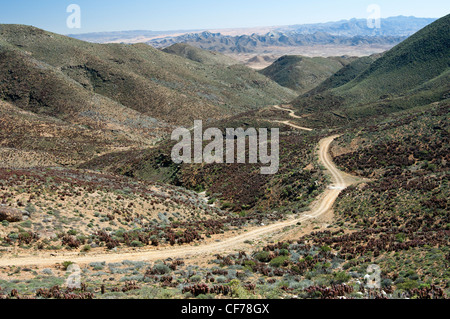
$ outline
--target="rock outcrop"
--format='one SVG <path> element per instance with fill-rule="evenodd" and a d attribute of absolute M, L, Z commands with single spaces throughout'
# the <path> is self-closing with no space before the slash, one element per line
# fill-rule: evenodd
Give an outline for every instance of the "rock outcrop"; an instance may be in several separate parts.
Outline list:
<path fill-rule="evenodd" d="M 15 208 L 9 207 L 2 205 L 0 205 L 0 221 L 4 221 L 5 220 L 9 222 L 18 222 L 23 220 L 23 216 L 25 215 L 25 212 L 17 209 Z"/>

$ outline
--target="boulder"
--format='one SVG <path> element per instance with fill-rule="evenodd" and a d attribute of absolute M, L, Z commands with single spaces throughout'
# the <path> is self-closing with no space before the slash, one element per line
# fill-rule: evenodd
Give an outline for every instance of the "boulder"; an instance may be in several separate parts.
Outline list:
<path fill-rule="evenodd" d="M 0 205 L 0 222 L 5 220 L 9 222 L 19 222 L 23 220 L 23 218 L 24 212 L 15 208 L 9 207 L 2 205 Z"/>

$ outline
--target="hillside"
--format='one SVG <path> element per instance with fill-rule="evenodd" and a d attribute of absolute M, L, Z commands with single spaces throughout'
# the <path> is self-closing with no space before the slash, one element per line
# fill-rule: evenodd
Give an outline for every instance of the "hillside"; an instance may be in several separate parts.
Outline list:
<path fill-rule="evenodd" d="M 358 271 L 367 267 L 367 256 L 372 256 L 373 260 L 382 268 L 386 283 L 405 290 L 422 287 L 427 284 L 437 284 L 448 288 L 449 236 L 449 190 L 448 185 L 449 173 L 449 101 L 425 106 L 413 112 L 401 112 L 391 116 L 375 125 L 346 133 L 335 142 L 332 148 L 335 163 L 348 172 L 370 178 L 371 181 L 358 187 L 351 187 L 342 193 L 338 200 L 336 207 L 337 223 L 345 228 L 352 227 L 356 231 L 352 236 L 341 234 L 322 233 L 312 237 L 312 241 L 321 245 L 325 244 L 340 252 L 348 262 L 349 270 Z"/>
<path fill-rule="evenodd" d="M 114 44 L 104 45 L 87 43 L 34 28 L 16 25 L 1 25 L 0 29 L 1 55 L 1 99 L 11 102 L 25 109 L 58 117 L 94 125 L 93 114 L 101 113 L 102 120 L 111 116 L 119 107 L 132 114 L 126 118 L 142 117 L 142 123 L 130 123 L 139 126 L 149 126 L 152 120 L 147 117 L 174 124 L 190 124 L 193 119 L 220 118 L 250 109 L 273 104 L 292 97 L 293 93 L 245 66 L 206 65 L 157 50 L 143 44 L 134 45 Z M 94 105 L 86 105 L 86 101 L 93 101 Z M 111 121 L 120 122 L 116 119 Z"/>
<path fill-rule="evenodd" d="M 311 90 L 345 66 L 354 60 L 355 58 L 348 57 L 312 58 L 300 56 L 283 56 L 277 60 L 270 66 L 259 72 L 281 85 L 294 90 L 302 94 Z"/>
<path fill-rule="evenodd" d="M 205 44 L 231 51 L 239 41 L 238 51 L 269 48 L 273 45 L 304 45 L 333 42 L 361 48 L 368 44 L 406 37 L 428 19 L 400 17 L 385 20 L 392 30 L 367 30 L 359 19 L 313 26 L 293 26 L 291 30 L 241 36 L 207 33 L 186 35 L 190 43 L 178 43 L 161 50 L 145 44 L 93 44 L 22 25 L 0 25 L 0 299 L 183 299 L 191 306 L 190 299 L 447 299 L 450 295 L 450 152 L 450 15 L 436 21 L 387 52 L 363 57 L 337 56 L 314 58 L 292 54 L 276 59 L 273 53 L 241 55 L 241 61 L 260 66 L 272 60 L 273 64 L 258 72 L 222 54 L 196 47 Z M 175 163 L 171 133 L 179 124 L 189 127 L 198 119 L 203 119 L 202 132 L 216 127 L 214 155 L 223 156 L 227 163 Z M 227 128 L 249 129 L 245 144 L 257 144 L 258 148 L 236 149 L 231 160 L 244 155 L 247 163 L 232 163 L 220 147 L 228 152 L 236 140 Z M 279 139 L 263 140 L 264 129 L 279 129 Z M 212 144 L 203 134 L 204 142 L 189 141 L 190 151 Z M 263 175 L 260 168 L 275 165 L 276 174 Z M 247 159 L 255 150 L 260 158 L 256 163 Z M 139 32 L 130 31 L 121 35 L 139 38 Z M 373 281 L 366 279 L 373 269 L 378 277 Z M 260 157 L 270 150 L 270 164 Z M 74 279 L 79 279 L 80 287 L 68 286 Z M 197 126 L 188 131 L 197 135 Z M 150 31 L 145 36 L 159 36 Z"/>
<path fill-rule="evenodd" d="M 139 179 L 168 183 L 198 191 L 205 191 L 212 201 L 219 206 L 244 215 L 255 212 L 263 216 L 270 215 L 275 208 L 278 212 L 304 210 L 323 185 L 324 177 L 318 166 L 313 150 L 322 135 L 297 130 L 285 125 L 272 123 L 277 120 L 286 120 L 286 113 L 272 108 L 240 114 L 228 119 L 211 123 L 210 126 L 224 130 L 229 127 L 280 128 L 280 168 L 278 173 L 274 175 L 260 175 L 261 164 L 175 164 L 171 159 L 171 150 L 176 142 L 167 140 L 151 149 L 131 152 L 127 151 L 107 154 L 82 164 L 80 168 L 106 171 L 111 173 L 133 177 Z"/>
<path fill-rule="evenodd" d="M 424 105 L 447 98 L 450 88 L 449 82 L 450 60 L 450 14 L 429 25 L 389 51 L 372 63 L 352 80 L 341 85 L 316 94 L 309 94 L 301 96 L 294 101 L 294 105 L 302 112 L 317 113 L 312 117 L 323 122 L 345 123 L 353 119 L 383 114 L 420 105 Z M 330 109 L 335 115 L 330 115 Z"/>
<path fill-rule="evenodd" d="M 351 81 L 357 77 L 361 73 L 367 69 L 375 60 L 382 56 L 382 54 L 373 54 L 373 55 L 352 59 L 353 60 L 344 66 L 339 70 L 306 94 L 304 96 L 312 95 L 323 92 L 327 90 L 339 87 Z"/>
<path fill-rule="evenodd" d="M 73 165 L 105 153 L 137 147 L 146 147 L 148 141 L 155 137 L 158 131 L 155 127 L 153 131 L 154 136 L 148 135 L 139 136 L 131 134 L 127 130 L 119 131 L 89 128 L 85 125 L 74 124 L 52 117 L 23 110 L 7 102 L 0 101 L 0 155 L 1 167 L 32 167 Z"/>

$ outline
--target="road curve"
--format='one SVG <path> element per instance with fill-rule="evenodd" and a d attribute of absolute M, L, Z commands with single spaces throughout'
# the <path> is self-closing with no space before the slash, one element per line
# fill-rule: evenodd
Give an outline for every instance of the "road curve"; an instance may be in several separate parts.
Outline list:
<path fill-rule="evenodd" d="M 272 122 L 280 123 L 286 125 L 290 126 L 296 129 L 307 131 L 313 131 L 313 129 L 303 127 L 293 124 L 288 121 L 273 120 Z M 289 112 L 289 116 L 296 119 L 301 119 L 302 117 L 296 115 L 294 110 L 284 108 L 278 105 L 273 105 L 274 108 L 284 111 Z"/>
<path fill-rule="evenodd" d="M 293 118 L 300 119 L 303 117 L 299 116 L 296 115 L 294 110 L 281 107 L 280 105 L 274 105 L 273 107 L 280 110 L 284 111 L 289 112 L 289 116 Z"/>
<path fill-rule="evenodd" d="M 286 227 L 296 225 L 297 223 L 317 218 L 331 209 L 341 191 L 350 185 L 346 183 L 341 172 L 336 168 L 331 159 L 329 152 L 332 141 L 339 136 L 331 136 L 320 141 L 319 146 L 319 160 L 331 174 L 333 183 L 321 196 L 312 210 L 304 213 L 298 218 L 285 221 L 254 229 L 234 237 L 226 239 L 220 242 L 216 242 L 201 244 L 197 246 L 184 246 L 163 248 L 121 253 L 106 253 L 81 255 L 77 252 L 54 257 L 46 256 L 29 256 L 10 258 L 0 258 L 0 267 L 9 266 L 31 266 L 29 265 L 42 266 L 53 265 L 57 263 L 61 263 L 68 260 L 80 264 L 85 264 L 93 262 L 117 262 L 125 260 L 140 261 L 150 261 L 163 260 L 169 258 L 184 258 L 198 255 L 222 253 L 234 251 L 240 245 L 244 244 L 245 241 L 258 239 L 265 235 L 269 235 Z"/>

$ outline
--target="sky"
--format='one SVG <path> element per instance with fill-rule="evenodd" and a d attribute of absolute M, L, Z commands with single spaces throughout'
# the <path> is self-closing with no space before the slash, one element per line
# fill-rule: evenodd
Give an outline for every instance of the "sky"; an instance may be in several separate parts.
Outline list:
<path fill-rule="evenodd" d="M 367 18 L 371 14 L 367 12 L 368 5 L 375 4 L 381 8 L 381 18 L 400 15 L 421 17 L 438 18 L 450 13 L 450 6 L 448 0 L 317 0 L 230 0 L 224 1 L 214 0 L 168 0 L 162 1 L 142 0 L 0 0 L 0 23 L 26 24 L 61 34 L 74 34 L 96 32 L 136 30 L 150 30 L 157 31 L 235 28 L 248 27 L 274 26 L 338 21 L 343 19 L 360 18 Z M 79 5 L 80 11 L 79 20 L 69 20 L 80 24 L 66 22 L 74 12 L 67 12 L 67 7 L 72 4 Z"/>

